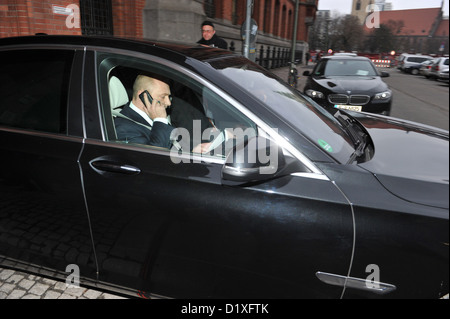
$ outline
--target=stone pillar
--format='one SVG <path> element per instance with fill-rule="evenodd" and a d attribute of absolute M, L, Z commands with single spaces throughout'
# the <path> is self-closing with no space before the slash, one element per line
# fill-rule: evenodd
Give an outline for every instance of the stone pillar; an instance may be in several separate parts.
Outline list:
<path fill-rule="evenodd" d="M 143 13 L 143 34 L 145 39 L 157 42 L 184 44 L 194 44 L 201 39 L 201 24 L 205 19 L 205 14 L 202 4 L 193 0 L 147 0 Z"/>

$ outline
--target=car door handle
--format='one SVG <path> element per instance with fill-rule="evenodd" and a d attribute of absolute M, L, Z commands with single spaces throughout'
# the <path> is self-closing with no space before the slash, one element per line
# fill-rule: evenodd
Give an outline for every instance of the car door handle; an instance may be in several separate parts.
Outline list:
<path fill-rule="evenodd" d="M 117 163 L 112 161 L 106 160 L 95 160 L 90 162 L 91 166 L 95 169 L 100 171 L 116 173 L 120 173 L 130 175 L 135 175 L 140 173 L 142 171 L 138 168 L 130 165 Z"/>
<path fill-rule="evenodd" d="M 317 271 L 316 275 L 319 280 L 327 284 L 332 285 L 368 291 L 378 294 L 386 294 L 396 290 L 396 286 L 391 284 L 379 282 L 371 283 L 366 279 L 350 277 L 329 273 Z"/>

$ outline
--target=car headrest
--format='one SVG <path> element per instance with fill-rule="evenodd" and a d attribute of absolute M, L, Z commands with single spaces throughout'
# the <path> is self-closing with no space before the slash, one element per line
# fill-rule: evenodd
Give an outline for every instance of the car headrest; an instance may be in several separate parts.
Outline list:
<path fill-rule="evenodd" d="M 109 91 L 111 111 L 122 106 L 128 103 L 129 101 L 128 95 L 126 90 L 124 86 L 120 80 L 115 76 L 112 76 L 109 81 Z"/>

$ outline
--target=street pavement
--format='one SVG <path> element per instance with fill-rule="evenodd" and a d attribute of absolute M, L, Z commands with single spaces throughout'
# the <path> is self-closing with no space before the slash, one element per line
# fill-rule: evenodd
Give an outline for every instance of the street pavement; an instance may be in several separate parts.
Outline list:
<path fill-rule="evenodd" d="M 314 64 L 310 63 L 309 65 L 297 65 L 296 67 L 298 71 L 298 82 L 297 89 L 303 92 L 303 88 L 306 82 L 306 76 L 303 76 L 303 72 L 307 70 L 310 71 L 314 68 Z M 275 74 L 285 81 L 287 82 L 290 67 L 288 66 L 287 66 L 275 69 L 270 69 L 269 71 Z"/>
<path fill-rule="evenodd" d="M 65 282 L 52 280 L 50 279 L 33 275 L 22 272 L 4 268 L 0 268 L 0 299 L 126 299 L 124 297 L 99 291 L 97 290 L 80 287 L 68 286 Z"/>

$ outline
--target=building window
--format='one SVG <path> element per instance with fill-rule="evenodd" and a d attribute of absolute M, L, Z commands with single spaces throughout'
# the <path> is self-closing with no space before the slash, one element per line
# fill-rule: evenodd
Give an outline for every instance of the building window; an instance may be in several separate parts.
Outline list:
<path fill-rule="evenodd" d="M 238 15 L 237 4 L 237 0 L 233 0 L 232 3 L 232 24 L 236 25 L 238 22 Z"/>
<path fill-rule="evenodd" d="M 269 33 L 270 31 L 270 20 L 271 16 L 273 13 L 271 9 L 271 1 L 269 0 L 265 0 L 264 9 L 264 32 Z"/>
<path fill-rule="evenodd" d="M 281 36 L 280 31 L 280 14 L 281 16 L 280 9 L 280 4 L 279 0 L 276 0 L 274 14 L 274 29 L 273 34 L 276 36 Z"/>
<path fill-rule="evenodd" d="M 74 52 L 67 50 L 34 50 L 6 51 L 0 53 L 0 99 L 0 125 L 44 132 L 65 134 L 67 130 L 67 101 L 69 89 L 69 80 Z"/>
<path fill-rule="evenodd" d="M 80 0 L 80 12 L 82 35 L 113 35 L 112 11 L 112 7 L 111 0 Z"/>
<path fill-rule="evenodd" d="M 361 9 L 361 1 L 359 0 L 356 2 L 356 9 L 355 7 L 356 11 L 360 11 Z"/>
<path fill-rule="evenodd" d="M 205 13 L 208 18 L 215 18 L 215 11 L 216 7 L 215 4 L 215 0 L 205 0 L 204 3 L 204 9 Z"/>

